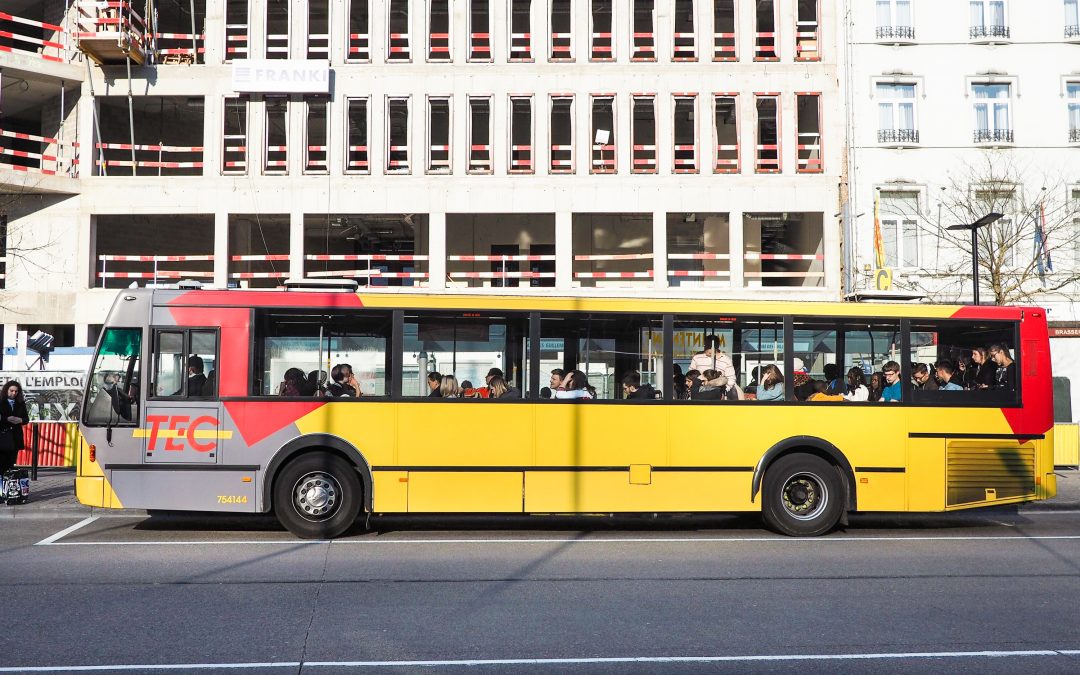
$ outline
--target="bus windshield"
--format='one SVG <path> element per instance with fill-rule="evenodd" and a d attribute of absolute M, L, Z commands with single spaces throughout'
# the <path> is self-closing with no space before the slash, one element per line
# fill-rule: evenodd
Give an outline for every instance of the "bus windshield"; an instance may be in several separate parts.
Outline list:
<path fill-rule="evenodd" d="M 84 404 L 84 421 L 90 425 L 130 425 L 135 423 L 139 416 L 139 363 L 141 351 L 142 331 L 137 328 L 108 328 L 104 335 L 92 369 Z"/>

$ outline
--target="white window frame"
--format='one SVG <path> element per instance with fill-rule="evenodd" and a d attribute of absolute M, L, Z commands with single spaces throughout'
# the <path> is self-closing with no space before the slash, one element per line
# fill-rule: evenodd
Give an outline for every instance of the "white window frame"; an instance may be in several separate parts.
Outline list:
<path fill-rule="evenodd" d="M 386 95 L 384 99 L 384 145 L 385 149 L 383 166 L 385 174 L 398 175 L 410 175 L 413 171 L 413 155 L 411 151 L 413 120 L 412 95 Z M 399 101 L 403 99 L 406 103 L 407 116 L 405 149 L 407 169 L 403 170 L 393 170 L 390 166 L 392 148 L 391 131 L 391 118 L 389 112 L 391 101 Z"/>
<path fill-rule="evenodd" d="M 548 161 L 547 165 L 548 173 L 572 175 L 576 173 L 578 156 L 576 144 L 578 130 L 577 111 L 578 96 L 574 94 L 550 94 L 549 99 L 548 113 L 545 122 L 548 126 Z M 552 140 L 553 135 L 551 131 L 551 119 L 556 101 L 564 100 L 570 100 L 570 165 L 566 171 L 556 171 L 552 165 L 551 152 Z M 590 146 L 589 160 L 591 165 L 591 144 Z M 591 131 L 591 119 L 589 126 Z"/>
<path fill-rule="evenodd" d="M 981 80 L 976 79 L 969 82 L 969 94 L 972 101 L 972 119 L 974 132 L 980 130 L 978 123 L 978 106 L 983 105 L 989 105 L 987 111 L 988 131 L 1012 131 L 1015 127 L 1012 105 L 1016 83 L 1012 81 Z M 976 98 L 975 88 L 979 86 L 1004 86 L 1008 88 L 1008 97 L 1003 99 L 991 98 Z M 994 107 L 990 102 L 1002 102 L 1006 103 L 1007 127 L 999 130 L 996 125 L 996 117 Z"/>
<path fill-rule="evenodd" d="M 875 23 L 877 27 L 909 27 L 914 28 L 915 22 L 915 4 L 914 0 L 903 0 L 907 2 L 909 9 L 910 22 L 905 24 L 897 24 L 897 18 L 898 14 L 897 9 L 897 2 L 901 0 L 885 0 L 889 5 L 889 24 L 883 24 L 878 21 L 877 12 L 877 3 L 881 0 L 875 0 L 874 8 L 875 16 Z"/>
<path fill-rule="evenodd" d="M 288 17 L 287 22 L 288 29 L 285 35 L 285 57 L 271 57 L 269 49 L 270 47 L 269 18 L 270 6 L 268 2 L 264 2 L 262 8 L 263 50 L 264 59 L 285 60 L 290 59 L 293 42 L 292 38 L 293 6 L 292 2 L 286 0 L 285 5 Z M 251 9 L 251 4 L 249 1 L 249 17 Z M 250 44 L 250 30 L 249 32 L 249 46 Z M 305 41 L 305 55 L 307 46 Z M 307 6 L 305 2 L 305 10 Z"/>
<path fill-rule="evenodd" d="M 618 52 L 618 40 L 619 36 L 617 30 L 618 12 L 617 8 L 619 0 L 611 0 L 611 47 L 610 56 L 597 58 L 593 57 L 593 37 L 595 33 L 594 16 L 592 4 L 594 0 L 588 0 L 589 17 L 588 20 L 589 31 L 588 42 L 588 61 L 596 63 L 613 62 L 617 60 Z"/>
<path fill-rule="evenodd" d="M 1003 6 L 1003 20 L 1002 27 L 1008 28 L 1010 25 L 1010 4 L 1008 0 L 968 0 L 968 13 L 970 23 L 970 5 L 977 2 L 982 4 L 983 8 L 983 21 L 982 28 L 987 28 L 998 25 L 991 23 L 987 23 L 986 18 L 990 16 L 991 4 L 1001 2 Z M 969 27 L 976 27 L 976 24 L 971 23 Z"/>
<path fill-rule="evenodd" d="M 344 144 L 345 148 L 343 173 L 354 175 L 370 175 L 372 162 L 371 141 L 372 100 L 370 96 L 351 96 L 345 98 L 345 111 Z M 365 127 L 367 131 L 367 169 L 350 168 L 349 163 L 350 149 L 349 126 L 349 112 L 352 107 L 351 101 L 365 100 Z"/>
<path fill-rule="evenodd" d="M 697 62 L 699 58 L 700 47 L 698 38 L 699 20 L 699 3 L 705 0 L 689 0 L 691 3 L 691 15 L 693 19 L 693 30 L 691 33 L 693 42 L 692 47 L 683 46 L 682 49 L 692 49 L 692 56 L 676 57 L 678 50 L 675 44 L 675 34 L 676 34 L 674 21 L 671 22 L 671 34 L 670 32 L 672 50 L 670 54 L 670 61 L 676 63 Z M 673 16 L 677 5 L 677 0 L 671 0 L 671 11 Z"/>
<path fill-rule="evenodd" d="M 701 173 L 701 159 L 699 131 L 700 127 L 700 120 L 699 97 L 697 93 L 679 93 L 671 95 L 671 135 L 672 143 L 671 147 L 672 169 L 672 174 L 694 174 Z M 678 165 L 675 134 L 676 126 L 675 114 L 679 100 L 691 102 L 694 119 L 693 124 L 694 139 L 693 144 L 693 167 L 689 169 Z"/>
<path fill-rule="evenodd" d="M 345 58 L 345 63 L 370 63 L 372 60 L 372 48 L 371 44 L 372 36 L 372 23 L 371 0 L 348 0 L 346 10 L 346 19 L 344 27 L 346 38 L 346 43 L 345 47 L 346 51 Z M 351 34 L 351 28 L 352 8 L 359 5 L 366 6 L 368 22 L 368 32 L 366 36 L 367 44 L 367 58 L 354 57 L 350 50 L 352 41 Z M 333 22 L 334 18 L 332 13 L 331 18 L 331 31 L 333 31 Z"/>
<path fill-rule="evenodd" d="M 415 45 L 415 36 L 411 33 L 413 17 L 413 9 L 408 1 L 406 0 L 406 6 L 408 9 L 407 32 L 406 32 L 408 43 L 408 59 L 393 59 L 391 50 L 392 48 L 392 41 L 390 28 L 391 12 L 390 10 L 393 0 L 385 0 L 384 30 L 384 34 L 386 38 L 384 60 L 385 63 L 410 63 L 414 61 Z M 425 25 L 428 25 L 428 20 L 425 16 Z M 426 38 L 423 43 L 426 47 L 427 39 Z M 369 26 L 371 25 L 370 16 L 369 14 Z M 369 52 L 370 50 L 370 38 L 369 40 Z"/>
<path fill-rule="evenodd" d="M 330 173 L 330 127 L 332 116 L 331 98 L 327 96 L 311 96 L 304 98 L 304 125 L 303 132 L 304 144 L 302 148 L 303 152 L 303 159 L 302 174 L 309 175 L 326 175 Z M 311 141 L 309 137 L 311 106 L 313 102 L 320 102 L 325 103 L 326 109 L 324 148 L 323 168 L 309 168 L 309 158 Z"/>
<path fill-rule="evenodd" d="M 912 103 L 912 131 L 919 131 L 919 83 L 915 81 L 896 81 L 879 79 L 873 82 L 873 87 L 875 106 L 879 124 L 878 132 L 886 130 L 880 128 L 880 105 L 885 104 L 891 105 L 893 124 L 890 130 L 901 130 L 899 110 L 899 106 L 904 103 Z M 889 86 L 910 86 L 913 90 L 911 99 L 891 96 L 882 96 L 877 92 L 880 85 Z"/>
<path fill-rule="evenodd" d="M 473 45 L 472 14 L 473 6 L 476 0 L 469 0 L 467 4 L 466 26 L 465 33 L 467 39 L 465 51 L 466 61 L 472 63 L 490 63 L 494 61 L 494 9 L 491 0 L 488 0 L 487 33 L 488 33 L 488 56 L 485 58 L 473 58 Z M 511 20 L 509 16 L 509 3 L 507 7 L 508 21 Z M 497 2 L 501 0 L 494 0 Z"/>
<path fill-rule="evenodd" d="M 1075 134 L 1080 134 L 1080 120 L 1078 118 L 1076 127 L 1072 125 L 1072 109 L 1075 105 L 1079 112 L 1080 110 L 1080 80 L 1067 80 L 1064 84 L 1064 90 L 1066 102 L 1067 126 L 1070 134 L 1070 142 L 1075 143 L 1080 143 L 1080 136 L 1073 140 L 1071 138 Z M 1069 86 L 1076 87 L 1075 93 L 1070 93 Z M 1076 115 L 1080 118 L 1080 112 Z"/>
<path fill-rule="evenodd" d="M 619 156 L 618 147 L 619 139 L 617 135 L 619 127 L 619 96 L 615 93 L 590 93 L 589 98 L 589 159 L 589 173 L 599 175 L 617 175 L 619 171 Z M 599 100 L 611 100 L 612 120 L 612 129 L 608 130 L 610 134 L 608 144 L 596 144 L 593 128 L 594 124 L 595 106 Z M 612 170 L 608 171 L 602 168 L 598 171 L 593 158 L 593 152 L 598 145 L 612 145 Z M 601 162 L 604 162 L 603 150 L 601 150 Z"/>
<path fill-rule="evenodd" d="M 536 170 L 537 157 L 536 136 L 536 119 L 535 98 L 533 94 L 508 94 L 507 99 L 507 111 L 508 115 L 506 131 L 507 163 L 507 174 L 534 174 Z M 529 106 L 530 168 L 526 170 L 517 169 L 513 168 L 513 102 L 520 99 L 527 100 Z"/>
<path fill-rule="evenodd" d="M 530 63 L 536 61 L 536 34 L 533 23 L 532 8 L 530 4 L 528 32 L 529 36 L 529 57 L 524 58 L 512 56 L 513 52 L 514 29 L 513 20 L 512 3 L 507 2 L 506 20 L 507 50 L 506 58 L 508 63 Z M 494 47 L 491 54 L 494 55 Z"/>
<path fill-rule="evenodd" d="M 453 96 L 448 94 L 426 96 L 426 116 L 425 173 L 431 175 L 449 175 L 453 173 L 453 145 L 454 123 Z M 447 105 L 448 122 L 447 137 L 447 161 L 446 167 L 432 168 L 432 104 L 436 101 L 445 101 Z"/>
<path fill-rule="evenodd" d="M 1067 30 L 1072 27 L 1076 27 L 1080 26 L 1080 0 L 1065 0 L 1064 8 L 1066 13 L 1064 19 L 1064 25 Z M 1066 34 L 1066 39 L 1071 40 L 1080 39 L 1080 34 L 1074 34 L 1072 35 Z M 1069 8 L 1069 3 L 1072 3 L 1074 7 L 1074 17 L 1068 16 Z"/>
<path fill-rule="evenodd" d="M 638 63 L 657 62 L 659 58 L 659 51 L 657 25 L 657 13 L 656 0 L 653 5 L 651 22 L 652 30 L 652 39 L 653 41 L 652 52 L 655 55 L 651 58 L 636 57 L 636 48 L 634 35 L 635 31 L 635 9 L 634 0 L 627 0 L 628 5 L 626 23 L 626 34 L 629 38 L 628 43 L 629 61 Z"/>
<path fill-rule="evenodd" d="M 292 99 L 288 96 L 269 96 L 264 98 L 262 108 L 263 120 L 261 175 L 285 176 L 289 175 L 290 164 L 292 160 L 291 142 L 292 138 L 291 127 Z M 280 171 L 272 170 L 273 168 L 268 165 L 270 152 L 270 126 L 267 105 L 271 100 L 285 102 L 284 128 L 285 138 L 285 164 Z"/>
<path fill-rule="evenodd" d="M 221 162 L 220 171 L 222 175 L 236 176 L 241 175 L 248 175 L 251 165 L 252 156 L 250 139 L 251 123 L 251 101 L 250 96 L 239 94 L 222 96 L 221 101 L 223 116 L 227 116 L 229 112 L 228 102 L 233 99 L 242 101 L 244 113 L 243 154 L 244 170 L 230 169 L 225 165 L 228 160 L 228 141 L 225 137 L 225 125 L 227 120 L 223 117 L 220 129 L 222 145 L 221 150 Z"/>
<path fill-rule="evenodd" d="M 424 58 L 427 63 L 452 63 L 454 59 L 454 0 L 447 0 L 447 50 L 445 58 L 433 59 L 431 55 L 432 47 L 432 11 L 434 0 L 428 0 L 425 4 L 425 47 Z M 410 56 L 412 41 L 410 37 Z M 411 14 L 410 16 L 410 27 L 411 25 Z"/>
<path fill-rule="evenodd" d="M 547 62 L 565 63 L 576 62 L 576 56 L 575 49 L 576 43 L 574 29 L 576 23 L 578 2 L 588 0 L 569 0 L 570 4 L 570 13 L 571 20 L 569 56 L 565 58 L 557 58 L 553 57 L 554 48 L 552 12 L 555 0 L 549 0 L 546 4 L 546 18 L 545 25 L 547 37 L 546 41 L 547 53 Z"/>
<path fill-rule="evenodd" d="M 494 97 L 490 94 L 468 95 L 467 104 L 467 129 L 468 151 L 466 158 L 466 173 L 474 175 L 491 175 L 494 170 L 494 140 L 493 136 L 494 128 Z M 474 144 L 474 133 L 472 107 L 474 101 L 485 100 L 488 104 L 487 138 L 489 142 L 488 157 L 488 169 L 474 169 L 470 167 L 472 148 Z"/>
<path fill-rule="evenodd" d="M 896 210 L 890 210 L 890 201 L 882 197 L 880 203 L 880 221 L 883 233 L 891 229 L 893 233 L 894 251 L 886 250 L 886 266 L 896 269 L 908 270 L 921 269 L 924 261 L 922 254 L 922 236 L 919 225 L 925 192 L 919 190 L 882 188 L 880 192 L 902 194 L 909 198 L 913 197 L 917 204 L 915 213 L 901 213 Z M 903 243 L 910 239 L 905 234 L 912 235 L 915 259 L 909 265 Z"/>
<path fill-rule="evenodd" d="M 659 150 L 658 146 L 660 135 L 656 117 L 658 108 L 656 93 L 637 93 L 631 95 L 629 112 L 630 118 L 630 174 L 657 174 L 659 170 Z M 636 157 L 635 142 L 638 124 L 634 109 L 639 101 L 649 101 L 652 107 L 653 117 L 653 130 L 654 144 L 652 152 L 653 157 L 652 166 L 642 169 L 638 168 L 635 164 Z"/>

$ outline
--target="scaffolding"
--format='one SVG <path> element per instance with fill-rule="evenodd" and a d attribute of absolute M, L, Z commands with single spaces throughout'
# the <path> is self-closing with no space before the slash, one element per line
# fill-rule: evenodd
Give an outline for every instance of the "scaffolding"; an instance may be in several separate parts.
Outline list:
<path fill-rule="evenodd" d="M 99 65 L 123 64 L 129 59 L 140 66 L 149 60 L 150 49 L 147 37 L 153 33 L 152 28 L 127 0 L 76 0 L 76 16 L 78 47 L 89 58 Z M 152 1 L 147 1 L 147 6 L 152 12 Z"/>

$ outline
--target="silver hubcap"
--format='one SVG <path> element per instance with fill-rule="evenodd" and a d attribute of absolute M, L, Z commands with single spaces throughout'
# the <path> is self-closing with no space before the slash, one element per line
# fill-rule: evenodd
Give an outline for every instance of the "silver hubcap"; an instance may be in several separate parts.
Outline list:
<path fill-rule="evenodd" d="M 828 504 L 829 498 L 828 488 L 823 480 L 815 474 L 804 472 L 793 475 L 785 481 L 782 493 L 783 504 L 788 514 L 795 519 L 804 521 L 811 520 L 821 515 Z"/>
<path fill-rule="evenodd" d="M 321 472 L 312 472 L 301 477 L 295 484 L 292 492 L 295 506 L 298 513 L 309 520 L 316 521 L 326 520 L 334 513 L 340 500 L 341 490 L 339 484 L 331 475 Z"/>

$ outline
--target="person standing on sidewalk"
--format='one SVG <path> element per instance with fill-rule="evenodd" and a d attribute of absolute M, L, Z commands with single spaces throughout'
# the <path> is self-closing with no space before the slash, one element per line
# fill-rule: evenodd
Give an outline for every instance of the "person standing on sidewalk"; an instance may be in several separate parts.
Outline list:
<path fill-rule="evenodd" d="M 28 414 L 21 385 L 13 380 L 7 382 L 3 388 L 3 399 L 0 403 L 0 477 L 7 471 L 14 467 L 18 452 L 24 448 L 23 435 L 23 426 L 28 420 Z"/>

